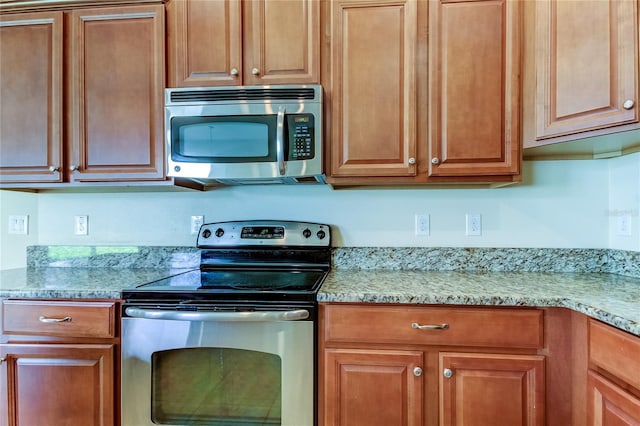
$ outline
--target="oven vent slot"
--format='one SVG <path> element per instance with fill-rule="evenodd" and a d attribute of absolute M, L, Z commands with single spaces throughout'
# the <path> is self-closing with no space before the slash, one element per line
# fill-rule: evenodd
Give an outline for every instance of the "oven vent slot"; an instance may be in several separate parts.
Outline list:
<path fill-rule="evenodd" d="M 312 100 L 316 99 L 314 88 L 280 88 L 267 87 L 263 88 L 248 88 L 226 89 L 206 89 L 182 90 L 172 91 L 170 95 L 171 102 L 179 103 L 190 102 L 211 102 L 267 100 Z"/>

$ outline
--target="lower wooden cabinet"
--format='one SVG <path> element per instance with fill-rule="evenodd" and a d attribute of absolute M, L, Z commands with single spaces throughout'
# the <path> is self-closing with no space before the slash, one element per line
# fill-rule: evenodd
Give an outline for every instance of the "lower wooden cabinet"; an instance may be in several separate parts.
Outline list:
<path fill-rule="evenodd" d="M 117 326 L 117 301 L 59 300 L 10 300 L 2 300 L 0 314 L 0 426 L 20 426 L 24 425 L 53 426 L 67 425 L 76 426 L 109 426 L 118 424 L 119 369 L 118 365 L 119 339 Z"/>
<path fill-rule="evenodd" d="M 440 426 L 460 425 L 469 426 L 480 425 L 507 426 L 523 425 L 532 426 L 545 424 L 545 385 L 544 356 L 476 353 L 439 353 L 439 370 L 441 374 L 439 383 L 440 405 Z"/>
<path fill-rule="evenodd" d="M 338 426 L 355 425 L 382 426 L 397 425 L 418 426 L 423 424 L 422 391 L 424 385 L 422 376 L 423 354 L 419 351 L 363 350 L 354 350 L 328 349 L 324 353 L 325 376 L 325 424 Z"/>
<path fill-rule="evenodd" d="M 543 311 L 535 309 L 435 307 L 411 305 L 341 304 L 320 304 L 319 425 L 344 426 L 396 425 L 401 426 L 425 425 L 494 426 L 541 426 L 545 424 L 546 372 L 543 351 Z"/>
<path fill-rule="evenodd" d="M 68 425 L 114 425 L 114 345 L 46 344 L 0 344 L 0 357 L 3 361 L 0 370 L 0 393 L 3 397 L 0 403 L 2 415 L 2 424 L 51 426 Z"/>
<path fill-rule="evenodd" d="M 588 426 L 640 426 L 640 338 L 590 318 L 588 322 L 589 354 L 589 369 L 587 377 L 587 412 Z"/>

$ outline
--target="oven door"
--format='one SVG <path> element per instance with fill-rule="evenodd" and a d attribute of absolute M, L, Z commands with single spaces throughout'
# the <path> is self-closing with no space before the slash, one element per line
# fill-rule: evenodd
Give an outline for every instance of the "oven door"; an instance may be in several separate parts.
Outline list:
<path fill-rule="evenodd" d="M 122 426 L 162 425 L 265 425 L 312 426 L 314 422 L 314 327 L 307 310 L 244 312 L 184 312 L 127 307 L 122 322 Z"/>

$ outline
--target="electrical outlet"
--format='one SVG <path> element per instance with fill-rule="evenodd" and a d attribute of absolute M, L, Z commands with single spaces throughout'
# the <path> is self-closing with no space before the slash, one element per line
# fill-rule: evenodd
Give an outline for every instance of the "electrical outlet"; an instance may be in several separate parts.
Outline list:
<path fill-rule="evenodd" d="M 631 234 L 631 216 L 629 215 L 619 215 L 621 216 L 617 216 L 617 235 L 620 236 L 630 236 Z"/>
<path fill-rule="evenodd" d="M 477 213 L 467 213 L 466 216 L 466 236 L 480 236 L 482 233 L 482 227 L 481 214 Z"/>
<path fill-rule="evenodd" d="M 199 232 L 201 226 L 203 225 L 204 221 L 204 216 L 200 215 L 195 215 L 197 216 L 191 216 L 190 234 L 193 235 L 197 235 Z"/>
<path fill-rule="evenodd" d="M 79 215 L 74 217 L 74 233 L 75 235 L 84 236 L 88 235 L 88 216 L 86 215 Z"/>
<path fill-rule="evenodd" d="M 12 234 L 27 235 L 28 233 L 28 215 L 9 215 L 8 234 Z"/>
<path fill-rule="evenodd" d="M 430 233 L 430 219 L 429 214 L 415 214 L 415 236 L 428 236 Z"/>

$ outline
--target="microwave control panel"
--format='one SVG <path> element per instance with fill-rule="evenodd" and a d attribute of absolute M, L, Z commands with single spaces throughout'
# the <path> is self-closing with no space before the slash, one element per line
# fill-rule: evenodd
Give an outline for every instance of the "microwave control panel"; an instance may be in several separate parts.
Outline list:
<path fill-rule="evenodd" d="M 289 143 L 288 160 L 305 160 L 314 158 L 315 151 L 314 130 L 314 118 L 312 114 L 292 114 L 287 116 L 288 137 Z"/>

